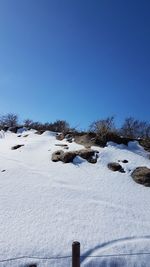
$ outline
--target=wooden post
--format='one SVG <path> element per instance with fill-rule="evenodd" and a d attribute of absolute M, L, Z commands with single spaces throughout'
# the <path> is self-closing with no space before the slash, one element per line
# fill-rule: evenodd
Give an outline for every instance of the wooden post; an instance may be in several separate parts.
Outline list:
<path fill-rule="evenodd" d="M 80 243 L 77 241 L 76 241 L 72 243 L 72 267 L 80 267 Z"/>

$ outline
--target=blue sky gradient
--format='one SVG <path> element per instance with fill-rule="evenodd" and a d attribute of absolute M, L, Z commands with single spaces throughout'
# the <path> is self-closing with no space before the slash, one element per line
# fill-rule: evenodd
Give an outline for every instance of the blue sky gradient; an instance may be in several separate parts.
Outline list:
<path fill-rule="evenodd" d="M 144 0 L 112 0 L 36 0 L 28 0 L 24 1 L 16 0 L 0 0 L 0 114 L 15 112 L 20 115 L 20 119 L 29 118 L 44 122 L 49 121 L 53 122 L 57 119 L 66 119 L 71 125 L 85 128 L 94 120 L 115 114 L 118 126 L 128 116 L 133 116 L 139 119 L 150 121 L 150 8 L 150 0 Z"/>

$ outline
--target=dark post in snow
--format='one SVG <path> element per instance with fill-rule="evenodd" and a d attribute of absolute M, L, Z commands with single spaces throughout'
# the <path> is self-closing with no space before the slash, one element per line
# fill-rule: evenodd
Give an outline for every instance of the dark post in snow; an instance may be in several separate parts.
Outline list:
<path fill-rule="evenodd" d="M 35 264 L 30 264 L 29 267 L 37 267 L 37 265 Z"/>
<path fill-rule="evenodd" d="M 76 241 L 72 243 L 72 267 L 80 267 L 80 243 L 77 241 Z"/>

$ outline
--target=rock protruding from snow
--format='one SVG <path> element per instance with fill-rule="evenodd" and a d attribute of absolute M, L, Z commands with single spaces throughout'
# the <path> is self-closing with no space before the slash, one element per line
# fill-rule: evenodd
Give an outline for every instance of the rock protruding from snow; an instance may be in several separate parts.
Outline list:
<path fill-rule="evenodd" d="M 150 152 L 150 138 L 145 138 L 147 139 L 140 140 L 139 142 L 142 147 L 147 151 Z"/>
<path fill-rule="evenodd" d="M 118 171 L 124 173 L 125 172 L 121 165 L 120 164 L 115 162 L 110 162 L 112 163 L 108 163 L 108 165 L 107 165 L 110 170 L 114 171 Z"/>
<path fill-rule="evenodd" d="M 99 152 L 94 150 L 88 149 L 83 149 L 81 150 L 80 150 L 77 152 L 80 157 L 87 160 L 87 161 L 91 163 L 95 163 L 97 162 L 98 154 Z"/>
<path fill-rule="evenodd" d="M 52 160 L 54 162 L 62 161 L 61 160 L 62 156 L 64 155 L 64 151 L 62 150 L 59 150 L 55 151 L 52 155 L 51 161 Z"/>
<path fill-rule="evenodd" d="M 63 150 L 60 150 L 56 151 L 52 154 L 52 158 L 51 158 L 53 162 L 56 162 L 61 161 L 65 163 L 68 163 L 73 162 L 73 161 L 76 156 L 76 152 L 72 151 L 68 152 L 64 152 Z"/>
<path fill-rule="evenodd" d="M 71 151 L 69 152 L 65 152 L 61 158 L 61 161 L 65 163 L 68 163 L 73 162 L 74 159 L 77 155 L 75 151 Z"/>
<path fill-rule="evenodd" d="M 46 131 L 42 130 L 38 130 L 34 132 L 36 133 L 34 134 L 41 135 Z"/>
<path fill-rule="evenodd" d="M 126 160 L 118 160 L 118 162 L 127 163 L 128 163 L 128 160 L 124 159 Z"/>
<path fill-rule="evenodd" d="M 64 134 L 62 133 L 57 133 L 56 135 L 56 139 L 60 141 L 62 141 L 64 138 Z"/>
<path fill-rule="evenodd" d="M 70 143 L 74 142 L 73 141 L 73 136 L 71 134 L 67 134 L 65 137 L 66 141 Z"/>
<path fill-rule="evenodd" d="M 122 160 L 122 163 L 128 163 L 128 160 L 124 159 L 126 160 Z"/>
<path fill-rule="evenodd" d="M 69 149 L 68 145 L 66 144 L 55 144 L 55 146 L 62 147 L 65 149 Z"/>
<path fill-rule="evenodd" d="M 20 145 L 16 145 L 12 147 L 11 146 L 11 150 L 15 150 L 25 145 L 21 144 Z"/>
<path fill-rule="evenodd" d="M 143 167 L 138 167 L 133 171 L 131 175 L 134 181 L 145 186 L 146 186 L 150 187 L 150 169 L 144 166 L 145 167 L 141 166 Z"/>
<path fill-rule="evenodd" d="M 72 160 L 74 160 L 76 156 L 78 156 L 82 158 L 87 160 L 88 162 L 92 163 L 96 163 L 97 161 L 98 156 L 98 152 L 94 150 L 88 149 L 80 149 L 82 150 L 72 151 L 65 152 L 62 150 L 55 151 L 52 155 L 52 161 L 57 162 L 57 161 L 61 161 L 65 163 L 69 163 L 74 161 Z"/>

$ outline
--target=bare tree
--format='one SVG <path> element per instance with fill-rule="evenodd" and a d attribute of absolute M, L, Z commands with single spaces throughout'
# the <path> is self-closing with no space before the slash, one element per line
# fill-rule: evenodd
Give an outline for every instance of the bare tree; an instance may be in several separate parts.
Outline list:
<path fill-rule="evenodd" d="M 0 125 L 3 127 L 9 127 L 7 128 L 12 127 L 17 127 L 18 125 L 18 115 L 13 113 L 9 113 L 0 117 Z"/>
<path fill-rule="evenodd" d="M 127 117 L 129 118 L 126 118 L 120 130 L 120 133 L 124 136 L 131 138 L 149 138 L 150 136 L 150 124 L 148 122 L 144 121 L 140 121 L 132 117 Z"/>
<path fill-rule="evenodd" d="M 32 127 L 33 121 L 30 119 L 25 119 L 24 122 L 24 126 L 28 128 L 31 128 Z"/>
<path fill-rule="evenodd" d="M 58 120 L 52 124 L 53 126 L 54 131 L 57 132 L 61 132 L 66 133 L 70 128 L 69 123 L 64 120 Z"/>
<path fill-rule="evenodd" d="M 110 132 L 113 132 L 115 129 L 114 116 L 110 116 L 112 117 L 108 117 L 105 119 L 100 120 L 93 122 L 90 126 L 90 131 L 95 132 L 96 134 L 104 136 L 105 135 Z"/>

